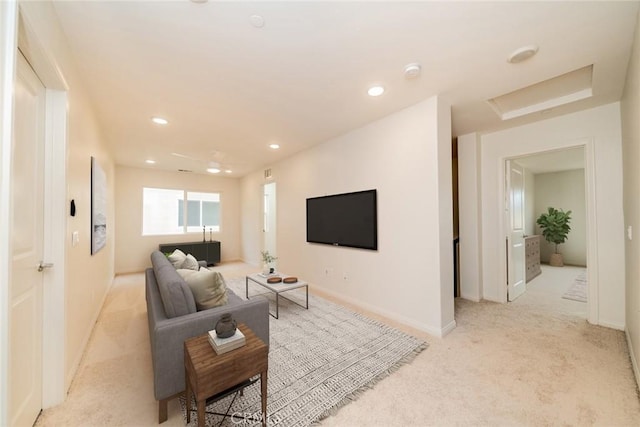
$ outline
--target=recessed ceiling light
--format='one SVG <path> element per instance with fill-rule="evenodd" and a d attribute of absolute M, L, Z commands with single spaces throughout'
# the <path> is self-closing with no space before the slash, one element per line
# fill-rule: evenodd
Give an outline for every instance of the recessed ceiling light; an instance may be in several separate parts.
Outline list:
<path fill-rule="evenodd" d="M 148 164 L 153 164 L 157 163 L 154 161 L 156 160 L 148 159 L 144 161 Z"/>
<path fill-rule="evenodd" d="M 270 144 L 269 146 L 270 148 L 276 150 L 274 149 L 278 149 L 280 148 L 279 144 Z"/>
<path fill-rule="evenodd" d="M 375 86 L 373 86 L 368 89 L 368 94 L 373 97 L 376 97 L 381 95 L 384 93 L 385 89 L 383 86 L 377 85 Z"/>
<path fill-rule="evenodd" d="M 165 119 L 160 117 L 153 117 L 151 118 L 152 122 L 153 122 L 157 124 L 164 125 L 168 124 L 168 120 Z"/>
<path fill-rule="evenodd" d="M 518 63 L 524 61 L 528 59 L 536 54 L 538 50 L 538 46 L 532 45 L 524 46 L 517 49 L 508 57 L 507 61 L 510 63 Z"/>
<path fill-rule="evenodd" d="M 208 167 L 207 172 L 214 174 L 216 174 L 220 172 L 220 169 L 216 168 L 209 168 Z"/>
<path fill-rule="evenodd" d="M 224 171 L 226 172 L 224 173 L 231 174 L 232 172 L 232 170 L 228 169 Z"/>

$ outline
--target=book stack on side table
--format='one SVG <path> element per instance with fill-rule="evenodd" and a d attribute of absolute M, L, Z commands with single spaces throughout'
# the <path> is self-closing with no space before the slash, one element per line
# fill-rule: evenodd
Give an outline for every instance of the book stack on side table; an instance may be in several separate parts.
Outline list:
<path fill-rule="evenodd" d="M 239 330 L 241 329 L 237 329 L 234 335 L 230 337 L 224 338 L 219 338 L 217 335 L 215 330 L 208 331 L 208 339 L 216 354 L 222 354 L 238 348 L 244 346 L 246 342 L 244 334 Z"/>

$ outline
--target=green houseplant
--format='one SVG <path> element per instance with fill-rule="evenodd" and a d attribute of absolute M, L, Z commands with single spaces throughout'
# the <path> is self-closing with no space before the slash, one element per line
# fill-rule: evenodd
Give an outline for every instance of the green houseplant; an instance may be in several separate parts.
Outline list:
<path fill-rule="evenodd" d="M 561 209 L 559 210 L 549 206 L 547 212 L 540 215 L 536 222 L 540 227 L 545 240 L 555 245 L 555 251 L 551 256 L 549 262 L 551 266 L 563 266 L 563 260 L 562 255 L 558 251 L 558 245 L 565 242 L 570 231 L 571 210 L 565 212 Z"/>
<path fill-rule="evenodd" d="M 277 261 L 277 257 L 270 254 L 269 251 L 261 251 L 261 253 L 263 264 L 263 273 L 266 274 L 273 273 L 273 269 L 272 264 L 276 259 Z"/>

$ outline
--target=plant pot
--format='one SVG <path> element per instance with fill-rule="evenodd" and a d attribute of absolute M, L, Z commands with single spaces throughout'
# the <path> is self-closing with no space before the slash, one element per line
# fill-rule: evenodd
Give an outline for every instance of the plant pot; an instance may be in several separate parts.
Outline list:
<path fill-rule="evenodd" d="M 549 263 L 550 265 L 556 267 L 563 267 L 563 259 L 562 254 L 558 253 L 554 253 L 550 255 Z"/>

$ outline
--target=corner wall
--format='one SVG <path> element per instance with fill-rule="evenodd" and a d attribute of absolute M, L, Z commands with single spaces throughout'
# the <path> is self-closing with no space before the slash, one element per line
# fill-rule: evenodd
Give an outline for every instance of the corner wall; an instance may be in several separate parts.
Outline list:
<path fill-rule="evenodd" d="M 151 169 L 117 166 L 115 171 L 116 217 L 117 227 L 115 241 L 115 270 L 118 274 L 144 271 L 150 264 L 150 253 L 158 248 L 158 244 L 198 241 L 202 240 L 202 232 L 174 235 L 142 236 L 143 202 L 143 188 L 147 187 L 221 193 L 221 231 L 213 234 L 213 240 L 221 241 L 221 261 L 238 260 L 240 255 L 240 179 L 184 173 L 161 171 Z M 209 239 L 208 231 L 205 239 Z"/>
<path fill-rule="evenodd" d="M 441 100 L 435 97 L 309 149 L 271 166 L 273 178 L 277 184 L 277 252 L 279 269 L 306 279 L 314 286 L 357 305 L 438 336 L 444 335 L 455 326 L 453 314 L 453 259 L 450 108 Z M 371 251 L 306 243 L 306 198 L 368 189 L 378 189 L 378 251 Z M 257 265 L 262 244 L 261 228 L 263 175 L 261 170 L 242 179 L 242 226 L 243 256 L 246 261 Z"/>
<path fill-rule="evenodd" d="M 621 234 L 625 234 L 626 278 L 626 334 L 637 383 L 640 384 L 640 263 L 640 207 L 640 151 L 640 87 L 640 22 L 636 27 L 635 36 L 627 74 L 627 78 L 621 103 L 622 127 L 623 175 L 623 186 L 625 230 L 620 230 Z M 625 232 L 629 226 L 632 230 L 631 239 Z"/>

